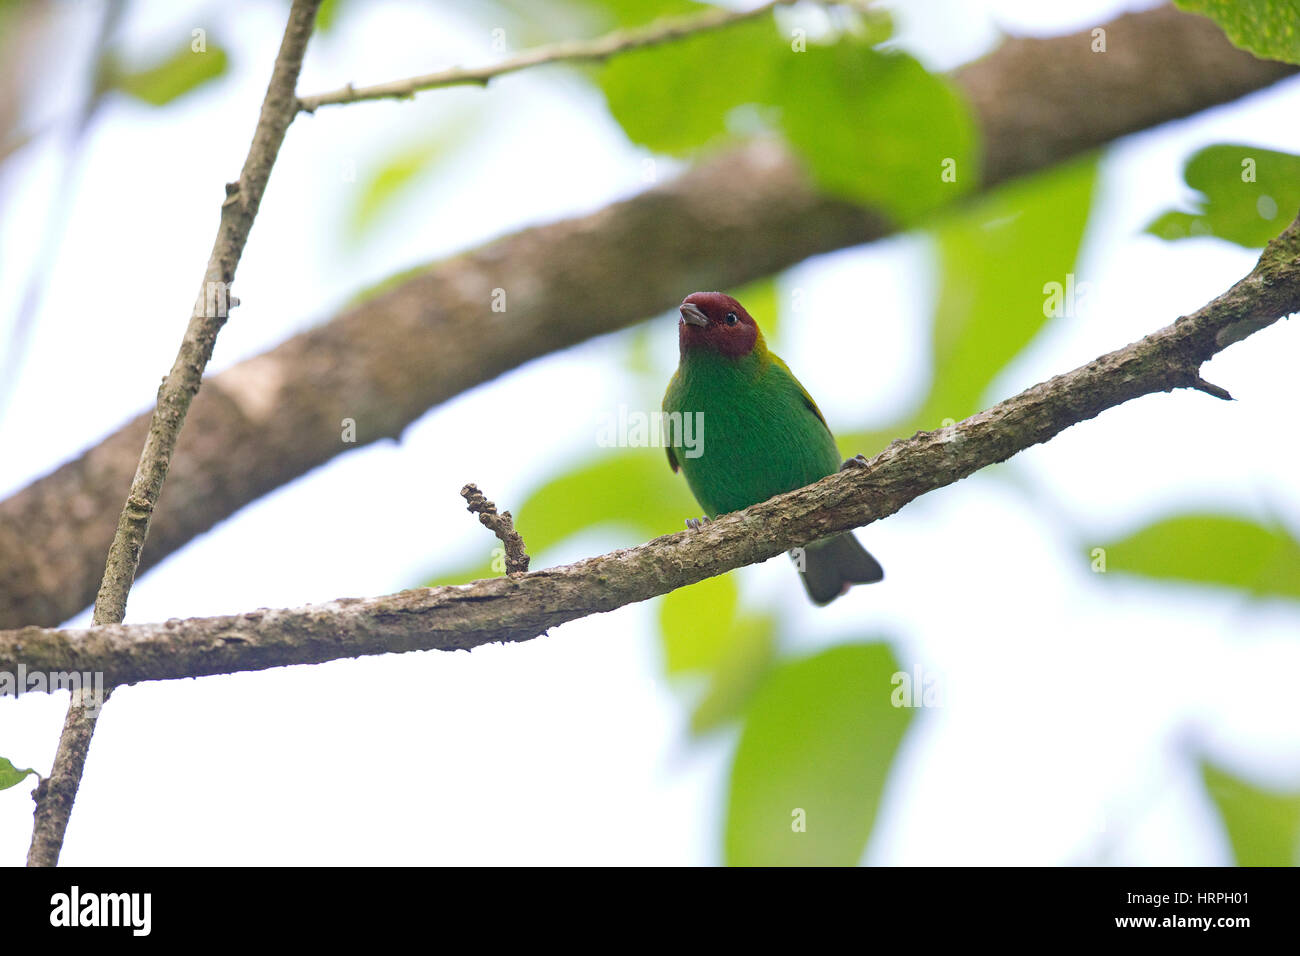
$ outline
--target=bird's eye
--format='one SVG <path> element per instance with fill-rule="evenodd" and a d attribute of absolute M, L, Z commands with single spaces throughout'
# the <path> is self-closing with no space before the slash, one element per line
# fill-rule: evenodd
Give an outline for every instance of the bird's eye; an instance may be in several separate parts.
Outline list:
<path fill-rule="evenodd" d="M 738 320 L 736 313 L 732 312 L 728 312 L 725 317 L 725 320 L 728 325 L 735 325 Z"/>

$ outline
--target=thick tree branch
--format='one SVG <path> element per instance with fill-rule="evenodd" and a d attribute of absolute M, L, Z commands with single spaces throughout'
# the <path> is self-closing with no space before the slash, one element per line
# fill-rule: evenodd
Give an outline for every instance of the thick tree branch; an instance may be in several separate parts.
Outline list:
<path fill-rule="evenodd" d="M 718 29 L 765 15 L 778 6 L 790 4 L 796 0 L 771 0 L 751 10 L 741 11 L 714 9 L 702 14 L 664 20 L 644 27 L 615 31 L 596 39 L 564 41 L 526 51 L 497 64 L 473 68 L 457 67 L 428 74 L 360 88 L 349 84 L 335 91 L 302 97 L 299 101 L 300 110 L 311 113 L 322 106 L 388 99 L 407 99 L 417 93 L 438 88 L 471 85 L 486 86 L 492 79 L 528 68 L 562 62 L 572 63 L 599 62 L 623 52 L 662 44 L 691 35 Z"/>
<path fill-rule="evenodd" d="M 284 136 L 297 111 L 296 83 L 321 0 L 294 0 L 250 148 L 238 182 L 227 185 L 227 198 L 222 205 L 218 231 L 200 289 L 175 362 L 159 389 L 156 406 L 108 555 L 93 614 L 95 625 L 121 623 L 149 527 L 185 418 L 226 317 L 227 289 L 232 281 Z M 99 710 L 85 705 L 73 694 L 51 775 L 36 792 L 35 824 L 27 863 L 32 866 L 54 866 L 57 862 Z"/>
<path fill-rule="evenodd" d="M 141 566 L 145 569 L 248 503 L 354 447 L 338 440 L 341 418 L 356 420 L 359 445 L 396 435 L 431 407 L 529 360 L 667 310 L 696 288 L 728 288 L 778 271 L 807 257 L 886 236 L 891 227 L 879 216 L 816 196 L 789 154 L 768 142 L 727 153 L 658 188 L 591 215 L 523 231 L 434 267 L 255 358 L 213 377 L 196 398 L 155 518 Z M 1294 68 L 1258 60 L 1230 45 L 1210 20 L 1163 8 L 1107 22 L 1109 52 L 1092 54 L 1090 31 L 1049 39 L 1014 40 L 953 76 L 978 114 L 985 147 L 986 186 L 1053 164 L 1126 134 L 1233 99 L 1286 77 Z M 90 603 L 114 527 L 112 518 L 134 467 L 149 423 L 143 416 L 0 505 L 0 627 L 59 624 Z M 508 290 L 509 313 L 490 311 L 494 287 Z"/>
<path fill-rule="evenodd" d="M 1255 331 L 1300 309 L 1300 216 L 1265 251 L 1251 273 L 1204 307 L 1141 340 L 1031 388 L 958 424 L 895 441 L 864 467 L 839 472 L 817 483 L 710 522 L 698 530 L 663 536 L 643 545 L 551 569 L 479 581 L 469 585 L 412 590 L 374 599 L 346 599 L 290 610 L 263 610 L 232 616 L 75 630 L 29 628 L 0 633 L 0 670 L 15 670 L 20 661 L 30 669 L 102 671 L 108 684 L 199 676 L 415 649 L 468 649 L 488 642 L 528 640 L 563 622 L 647 599 L 893 514 L 919 496 L 957 481 L 1140 395 L 1198 385 L 1200 366 L 1243 329 Z"/>

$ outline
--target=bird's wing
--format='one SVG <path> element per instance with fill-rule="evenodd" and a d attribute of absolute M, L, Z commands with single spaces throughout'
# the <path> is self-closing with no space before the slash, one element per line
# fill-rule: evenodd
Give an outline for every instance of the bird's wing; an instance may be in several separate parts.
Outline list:
<path fill-rule="evenodd" d="M 808 392 L 800 384 L 800 389 L 805 404 L 829 431 L 829 426 L 820 410 Z"/>
<path fill-rule="evenodd" d="M 785 374 L 798 390 L 805 405 L 816 417 L 829 432 L 829 426 L 820 410 L 812 397 L 793 374 L 783 360 L 775 355 L 771 355 L 772 362 L 783 370 Z"/>
<path fill-rule="evenodd" d="M 664 412 L 668 413 L 675 404 L 674 395 L 679 386 L 680 367 L 672 376 L 665 394 L 662 405 Z M 670 467 L 675 474 L 679 470 L 680 466 L 671 445 L 665 444 L 665 449 Z"/>

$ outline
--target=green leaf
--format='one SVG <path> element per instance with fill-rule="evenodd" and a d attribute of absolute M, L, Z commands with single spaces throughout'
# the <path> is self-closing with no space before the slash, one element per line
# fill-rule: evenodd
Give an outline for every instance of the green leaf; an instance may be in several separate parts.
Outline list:
<path fill-rule="evenodd" d="M 214 44 L 209 44 L 204 52 L 193 51 L 188 40 L 178 50 L 169 57 L 151 66 L 137 69 L 126 66 L 114 54 L 106 54 L 99 63 L 96 87 L 98 93 L 117 91 L 154 106 L 163 106 L 225 74 L 228 67 L 228 58 L 225 50 Z"/>
<path fill-rule="evenodd" d="M 36 774 L 36 770 L 28 769 L 18 769 L 6 758 L 0 757 L 0 790 L 8 789 L 15 786 L 28 776 Z"/>
<path fill-rule="evenodd" d="M 431 268 L 431 263 L 421 263 L 401 270 L 355 292 L 345 303 L 348 308 L 367 301 L 392 290 L 402 285 Z"/>
<path fill-rule="evenodd" d="M 664 596 L 659 609 L 660 627 L 663 638 L 666 672 L 671 675 L 702 671 L 712 671 L 724 657 L 735 621 L 739 598 L 738 589 L 734 575 L 724 574 L 676 590 Z"/>
<path fill-rule="evenodd" d="M 697 735 L 704 734 L 745 711 L 769 670 L 777 647 L 776 620 L 770 615 L 742 617 L 733 624 L 721 653 L 713 668 L 709 687 L 694 709 L 691 720 L 691 732 Z"/>
<path fill-rule="evenodd" d="M 686 156 L 736 133 L 780 128 L 825 191 L 880 208 L 906 223 L 958 196 L 977 183 L 975 125 L 964 102 L 949 85 L 903 53 L 875 49 L 888 35 L 888 18 L 868 19 L 860 32 L 842 32 L 833 44 L 810 43 L 778 32 L 772 17 L 762 17 L 670 44 L 618 56 L 601 69 L 598 79 L 611 111 L 633 141 L 659 152 Z M 945 181 L 945 163 L 951 164 L 956 179 Z"/>
<path fill-rule="evenodd" d="M 644 26 L 667 17 L 678 18 L 706 13 L 713 5 L 692 0 L 496 0 L 491 4 L 478 0 L 456 0 L 466 15 L 477 18 L 484 26 L 506 29 L 513 49 L 521 49 L 557 40 L 574 40 L 602 35 L 615 29 Z"/>
<path fill-rule="evenodd" d="M 344 0 L 323 0 L 318 9 L 315 26 L 316 33 L 324 34 L 330 33 L 337 24 L 340 11 Z"/>
<path fill-rule="evenodd" d="M 462 584 L 493 577 L 502 576 L 504 572 L 504 561 L 495 561 L 495 544 L 483 560 L 474 560 L 461 565 L 439 571 L 420 583 L 420 587 L 436 587 Z"/>
<path fill-rule="evenodd" d="M 779 333 L 782 310 L 776 277 L 766 277 L 727 292 L 742 303 L 755 319 L 769 344 L 775 342 Z"/>
<path fill-rule="evenodd" d="M 516 525 L 534 557 L 576 533 L 600 526 L 630 530 L 629 544 L 684 528 L 684 519 L 699 513 L 683 478 L 671 471 L 663 448 L 611 449 L 602 457 L 549 480 L 533 492 L 514 513 Z M 503 573 L 490 568 L 490 560 L 436 575 L 425 586 L 447 583 L 458 583 Z"/>
<path fill-rule="evenodd" d="M 349 216 L 349 233 L 353 239 L 364 237 L 417 185 L 423 176 L 432 172 L 440 161 L 444 160 L 463 144 L 477 125 L 473 114 L 461 112 L 440 120 L 435 129 L 418 140 L 404 145 L 368 175 L 356 193 Z"/>
<path fill-rule="evenodd" d="M 666 17 L 679 17 L 697 15 L 707 12 L 713 5 L 704 3 L 698 3 L 693 0 L 595 0 L 582 0 L 582 5 L 591 7 L 620 27 L 632 27 L 645 25 Z"/>
<path fill-rule="evenodd" d="M 1201 771 L 1208 792 L 1216 805 L 1224 824 L 1234 853 L 1236 864 L 1240 866 L 1296 866 L 1300 859 L 1300 792 L 1281 793 L 1259 788 L 1203 761 Z"/>
<path fill-rule="evenodd" d="M 853 865 L 859 862 L 866 845 L 893 758 L 910 720 L 910 710 L 891 706 L 892 675 L 900 669 L 887 645 L 877 643 L 845 645 L 780 665 L 771 671 L 749 705 L 731 776 L 725 839 L 725 860 L 732 865 Z M 797 832 L 801 818 L 805 832 Z"/>
<path fill-rule="evenodd" d="M 1091 159 L 1052 170 L 1032 179 L 1014 182 L 957 213 L 935 229 L 943 277 L 934 323 L 934 382 L 925 413 L 933 429 L 945 418 L 959 420 L 981 409 L 983 395 L 995 376 L 1038 334 L 1051 318 L 1086 309 L 1082 296 L 1087 287 L 1071 277 L 1086 226 L 1096 177 L 1096 162 Z M 1065 294 L 1074 290 L 1073 303 Z"/>
<path fill-rule="evenodd" d="M 1167 240 L 1206 236 L 1214 236 L 1248 248 L 1260 248 L 1284 229 L 1300 207 L 1300 156 L 1241 144 L 1220 144 L 1202 148 L 1187 161 L 1184 172 L 1185 182 L 1202 194 L 1193 212 L 1167 210 L 1146 227 L 1146 231 Z"/>
<path fill-rule="evenodd" d="M 1166 580 L 1215 585 L 1236 589 L 1252 595 L 1300 599 L 1300 543 L 1281 526 L 1266 526 L 1244 519 L 1220 514 L 1185 514 L 1162 519 L 1105 548 L 1106 570 Z"/>
<path fill-rule="evenodd" d="M 696 34 L 668 44 L 624 53 L 608 61 L 596 75 L 611 112 L 631 140 L 657 152 L 686 156 L 727 134 L 727 116 L 738 106 L 762 101 L 769 89 L 776 66 L 789 52 L 789 43 L 776 31 L 771 17 L 760 17 L 722 29 Z"/>
<path fill-rule="evenodd" d="M 697 735 L 709 732 L 742 712 L 769 669 L 777 644 L 776 620 L 770 615 L 739 615 L 739 591 L 734 574 L 724 574 L 668 593 L 660 603 L 660 628 L 664 646 L 665 670 L 671 676 L 702 674 L 708 677 L 708 686 L 692 712 L 691 731 Z"/>
<path fill-rule="evenodd" d="M 735 575 L 725 574 L 676 590 L 664 596 L 660 606 L 660 627 L 665 651 L 665 669 L 670 676 L 701 674 L 708 676 L 708 687 L 692 713 L 691 728 L 693 733 L 701 734 L 713 729 L 742 711 L 769 667 L 776 647 L 776 622 L 770 615 L 738 615 L 739 593 Z"/>
<path fill-rule="evenodd" d="M 1184 10 L 1210 17 L 1221 27 L 1233 44 L 1264 58 L 1300 64 L 1300 0 L 1175 0 L 1176 5 Z"/>
<path fill-rule="evenodd" d="M 516 523 L 529 546 L 540 552 L 576 533 L 602 524 L 631 528 L 639 537 L 651 537 L 684 529 L 684 519 L 698 512 L 683 478 L 671 471 L 663 448 L 634 448 L 609 451 L 605 457 L 554 479 L 537 489 L 518 509 Z"/>
<path fill-rule="evenodd" d="M 642 323 L 624 332 L 624 339 L 626 346 L 623 358 L 623 367 L 631 375 L 647 381 L 651 375 L 659 376 L 659 371 L 655 363 L 655 354 L 661 347 L 660 339 L 663 331 L 660 323 Z"/>
<path fill-rule="evenodd" d="M 832 45 L 809 44 L 805 53 L 784 53 L 778 64 L 774 102 L 781 107 L 781 128 L 823 190 L 888 212 L 902 223 L 909 223 L 970 190 L 978 181 L 975 124 L 965 103 L 945 79 L 927 72 L 916 60 L 900 52 L 882 52 L 858 38 L 847 37 Z M 947 182 L 944 169 L 952 170 Z"/>
<path fill-rule="evenodd" d="M 932 230 L 942 276 L 933 322 L 932 386 L 920 407 L 895 423 L 875 431 L 840 434 L 843 454 L 874 454 L 895 437 L 940 427 L 948 420 L 959 421 L 983 408 L 992 381 L 1038 334 L 1055 314 L 1073 314 L 1086 309 L 1088 286 L 1072 274 L 1089 216 L 1097 169 L 1094 157 L 1010 183 L 944 214 Z"/>

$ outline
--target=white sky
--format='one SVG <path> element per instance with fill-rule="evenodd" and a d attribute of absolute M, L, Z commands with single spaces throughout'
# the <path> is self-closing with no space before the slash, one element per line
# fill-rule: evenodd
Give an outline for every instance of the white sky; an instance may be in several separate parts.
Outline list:
<path fill-rule="evenodd" d="M 1249 603 L 1233 595 L 1096 580 L 1080 562 L 1064 529 L 1119 535 L 1166 511 L 1204 507 L 1300 524 L 1293 368 L 1300 328 L 1289 321 L 1229 350 L 1206 373 L 1239 399 L 1229 404 L 1190 392 L 1144 398 L 1076 428 L 991 473 L 937 492 L 863 534 L 890 577 L 824 610 L 810 608 L 785 561 L 740 572 L 745 600 L 784 611 L 789 648 L 807 650 L 855 637 L 890 635 L 903 662 L 944 676 L 947 706 L 917 715 L 897 761 L 866 862 L 1225 864 L 1230 851 L 1189 756 L 1204 751 L 1256 780 L 1300 787 L 1300 709 L 1290 676 L 1300 670 L 1295 607 Z M 62 858 L 66 864 L 416 863 L 715 863 L 733 734 L 693 742 L 686 733 L 689 696 L 663 679 L 652 603 L 576 622 L 529 643 L 454 654 L 430 652 L 120 689 L 102 717 Z M 238 275 L 239 308 L 217 342 L 214 371 L 276 344 L 373 280 L 529 224 L 588 211 L 641 188 L 642 160 L 588 89 L 559 71 L 533 72 L 478 89 L 324 111 L 292 125 Z M 133 49 L 165 50 L 200 25 L 232 51 L 234 74 L 164 113 L 114 100 L 89 136 L 67 228 L 0 438 L 0 495 L 12 492 L 94 442 L 147 405 L 173 357 L 212 239 L 222 188 L 242 162 L 283 22 L 282 3 L 191 4 L 137 1 L 125 30 Z M 625 402 L 617 341 L 601 340 L 533 364 L 427 414 L 396 442 L 359 449 L 247 508 L 138 581 L 127 620 L 196 616 L 394 591 L 496 544 L 465 511 L 457 489 L 470 479 L 508 508 L 563 464 L 596 455 L 593 411 Z M 1250 268 L 1252 254 L 1209 239 L 1170 245 L 1138 233 L 1154 214 L 1186 198 L 1180 163 L 1199 146 L 1231 140 L 1300 152 L 1300 80 L 1125 142 L 1110 151 L 1078 276 L 1094 283 L 1092 314 L 1058 321 L 994 383 L 991 401 L 1120 346 L 1203 304 Z M 775 343 L 839 429 L 886 420 L 924 390 L 931 271 L 924 243 L 905 237 L 812 261 L 786 274 L 808 305 Z M 427 3 L 370 3 L 311 47 L 300 88 L 310 91 L 491 59 L 488 35 Z M 936 68 L 949 68 L 1007 32 L 1064 32 L 1110 20 L 1125 4 L 913 1 L 899 9 L 901 41 Z M 486 109 L 487 120 L 464 156 L 441 168 L 364 244 L 342 235 L 359 182 L 347 181 L 453 109 Z M 47 140 L 0 169 L 0 327 L 5 334 L 51 201 L 58 148 Z M 48 771 L 67 699 L 59 696 L 0 700 L 0 756 Z M 66 5 L 45 64 L 62 85 L 37 114 L 65 117 L 94 24 L 88 7 Z M 855 349 L 821 350 L 818 329 L 841 297 L 870 297 L 877 319 Z M 0 793 L 0 863 L 23 862 L 32 808 L 25 785 Z M 535 559 L 535 568 L 606 549 L 615 539 L 591 534 Z M 655 342 L 665 382 L 676 356 L 675 324 L 665 317 Z M 470 408 L 491 434 L 465 426 Z"/>

